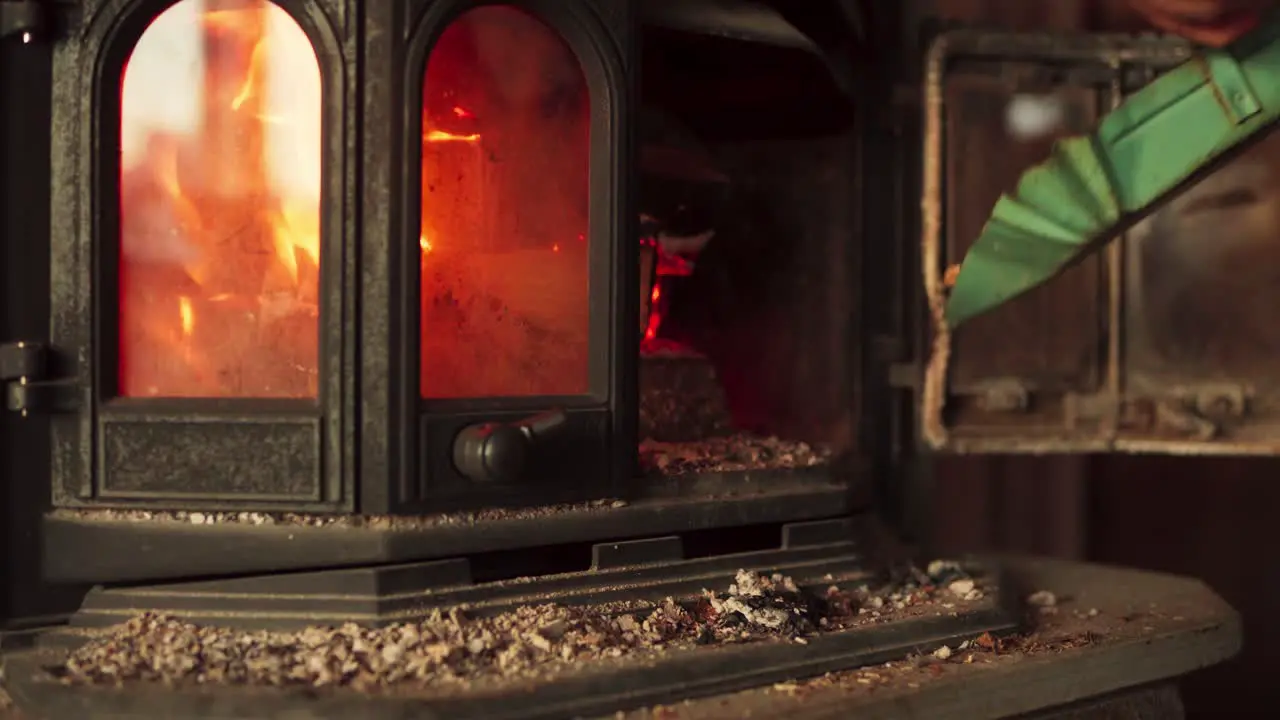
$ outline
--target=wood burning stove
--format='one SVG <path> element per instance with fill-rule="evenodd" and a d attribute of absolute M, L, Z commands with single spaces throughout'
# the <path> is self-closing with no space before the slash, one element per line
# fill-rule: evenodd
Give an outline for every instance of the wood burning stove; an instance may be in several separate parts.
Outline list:
<path fill-rule="evenodd" d="M 633 312 L 634 260 L 626 187 L 627 45 L 620 19 L 569 6 L 534 7 L 546 21 L 510 7 L 359 8 L 343 3 L 102 3 L 68 29 L 78 41 L 58 44 L 54 117 L 70 140 L 55 150 L 55 317 L 50 344 L 67 360 L 76 408 L 55 420 L 58 505 L 383 513 L 584 499 L 613 495 L 631 465 L 634 338 L 617 330 Z M 383 37 L 395 55 L 360 36 Z"/>
<path fill-rule="evenodd" d="M 44 520 L 44 574 L 61 582 L 139 582 L 435 558 L 528 547 L 754 526 L 776 547 L 793 523 L 828 522 L 837 535 L 860 500 L 850 490 L 856 413 L 856 245 L 844 241 L 855 230 L 856 140 L 849 103 L 808 38 L 760 6 L 697 10 L 662 2 L 642 12 L 623 0 L 509 4 L 230 0 L 111 0 L 78 5 L 5 2 L 13 30 L 53 53 L 49 334 L 4 345 L 9 410 L 52 429 L 50 473 L 54 511 Z M 752 80 L 764 96 L 718 86 L 730 64 L 769 72 Z M 641 44 L 648 59 L 643 87 L 636 83 Z"/>
<path fill-rule="evenodd" d="M 480 553 L 564 554 L 547 572 L 606 567 L 594 544 L 677 538 L 654 546 L 657 560 L 685 560 L 684 543 L 709 555 L 835 543 L 847 551 L 848 512 L 867 501 L 851 490 L 856 403 L 856 246 L 844 241 L 856 222 L 843 196 L 857 193 L 856 136 L 848 101 L 805 36 L 760 5 L 713 9 L 658 2 L 642 12 L 624 0 L 494 5 L 463 2 L 379 3 L 332 0 L 109 0 L 76 5 L 5 1 L 7 33 L 52 56 L 48 333 L 17 336 L 1 350 L 12 421 L 52 429 L 48 473 L 53 509 L 43 520 L 43 576 L 56 582 L 145 583 L 408 562 L 446 562 Z M 762 99 L 725 84 L 726 63 L 773 71 L 751 82 L 769 90 Z M 535 574 L 523 556 L 464 560 L 511 566 L 476 572 L 490 579 Z M 648 60 L 643 88 L 637 81 L 642 43 Z"/>
<path fill-rule="evenodd" d="M 5 27 L 53 69 L 31 85 L 49 96 L 49 224 L 26 248 L 49 273 L 14 279 L 15 292 L 49 301 L 47 337 L 27 327 L 0 347 L 0 376 L 7 384 L 6 436 L 32 439 L 26 466 L 53 504 L 12 509 L 40 517 L 41 579 L 80 587 L 69 636 L 125 621 L 140 609 L 252 630 L 354 622 L 370 628 L 420 620 L 460 604 L 491 612 L 536 602 L 579 604 L 689 597 L 710 585 L 755 583 L 763 570 L 775 587 L 832 588 L 823 603 L 873 579 L 862 539 L 873 500 L 913 508 L 915 381 L 916 259 L 907 218 L 919 109 L 892 88 L 912 75 L 913 44 L 881 55 L 902 74 L 870 81 L 850 71 L 854 53 L 914 22 L 838 2 L 807 10 L 743 2 L 253 0 L 0 0 Z M 938 563 L 886 601 L 905 609 L 914 593 L 955 592 L 942 616 L 889 618 L 872 634 L 834 633 L 810 647 L 776 645 L 716 667 L 664 666 L 627 681 L 657 688 L 705 675 L 729 688 L 745 667 L 826 668 L 1015 625 L 991 569 Z M 42 195 L 45 158 L 31 157 Z"/>

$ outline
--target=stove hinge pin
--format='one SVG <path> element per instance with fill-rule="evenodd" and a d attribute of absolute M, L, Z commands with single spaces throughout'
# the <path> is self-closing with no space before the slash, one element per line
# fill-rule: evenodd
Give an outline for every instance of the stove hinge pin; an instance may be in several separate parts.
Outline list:
<path fill-rule="evenodd" d="M 20 341 L 0 344 L 0 382 L 5 384 L 6 406 L 8 410 L 18 412 L 25 418 L 32 412 L 74 412 L 78 404 L 79 396 L 77 384 L 70 380 L 49 380 L 50 350 L 45 344 Z"/>
<path fill-rule="evenodd" d="M 0 0 L 0 38 L 20 37 L 23 44 L 29 44 L 35 40 L 44 38 L 49 27 L 49 9 L 45 3 L 38 0 Z"/>

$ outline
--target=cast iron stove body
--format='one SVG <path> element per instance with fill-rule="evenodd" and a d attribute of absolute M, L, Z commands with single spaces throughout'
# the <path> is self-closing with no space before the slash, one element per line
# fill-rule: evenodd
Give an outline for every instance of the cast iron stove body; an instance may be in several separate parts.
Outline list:
<path fill-rule="evenodd" d="M 216 0 L 3 2 L 9 50 L 51 70 L 21 75 L 30 108 L 48 106 L 51 146 L 14 149 L 49 167 L 48 227 L 42 209 L 22 215 L 33 246 L 6 243 L 27 268 L 7 282 L 36 309 L 5 330 L 6 433 L 19 474 L 37 478 L 12 502 L 23 517 L 43 504 L 34 492 L 47 476 L 53 509 L 42 518 L 40 576 L 55 583 L 142 583 L 463 559 L 484 579 L 827 545 L 848 554 L 850 511 L 866 504 L 870 463 L 856 450 L 860 356 L 856 201 L 861 126 L 852 121 L 848 64 L 767 6 L 748 3 L 633 3 L 623 0 L 511 3 Z M 865 17 L 837 3 L 799 20 L 828 38 L 835 18 L 846 38 L 863 37 Z M 716 408 L 699 428 L 661 431 L 664 419 L 697 413 L 705 395 Z M 658 376 L 664 411 L 641 412 L 645 376 Z M 644 552 L 603 559 L 620 542 L 653 542 Z M 693 280 L 675 288 L 654 278 L 675 267 Z M 14 205 L 44 206 L 14 184 Z M 707 232 L 697 216 L 733 220 Z M 456 566 L 427 584 L 458 581 Z"/>
<path fill-rule="evenodd" d="M 618 330 L 635 313 L 627 186 L 630 35 L 622 8 L 533 4 L 549 25 L 509 8 L 464 9 L 447 3 L 398 4 L 222 2 L 198 10 L 188 3 L 82 3 L 55 52 L 53 196 L 53 380 L 74 387 L 63 394 L 76 405 L 54 418 L 57 504 L 317 512 L 404 513 L 432 509 L 539 503 L 610 496 L 634 464 L 635 336 Z M 500 54 L 492 70 L 474 61 L 476 43 L 507 45 L 519 41 L 549 67 L 528 67 Z M 466 97 L 482 72 L 510 79 L 509 98 Z M 489 100 L 489 128 L 506 146 L 481 146 L 474 105 Z M 532 106 L 550 95 L 538 73 L 558 73 L 551 106 Z M 540 180 L 556 186 L 538 204 L 525 199 Z M 19 411 L 41 411 L 34 396 L 14 398 Z M 499 163 L 515 172 L 485 177 L 483 168 Z"/>

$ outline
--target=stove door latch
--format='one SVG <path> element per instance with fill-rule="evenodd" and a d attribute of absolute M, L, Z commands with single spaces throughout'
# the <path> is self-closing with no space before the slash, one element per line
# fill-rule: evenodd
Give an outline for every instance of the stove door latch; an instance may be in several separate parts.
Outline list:
<path fill-rule="evenodd" d="M 536 445 L 562 432 L 568 424 L 568 415 L 562 410 L 552 410 L 514 423 L 480 423 L 463 428 L 454 439 L 452 453 L 455 468 L 464 478 L 479 483 L 514 483 L 522 480 L 527 469 L 529 456 Z"/>
<path fill-rule="evenodd" d="M 26 417 L 31 413 L 75 412 L 79 404 L 78 385 L 72 380 L 49 380 L 50 350 L 45 344 L 27 342 L 0 343 L 0 383 L 5 387 L 5 407 Z"/>
<path fill-rule="evenodd" d="M 45 37 L 49 27 L 48 9 L 45 3 L 38 0 L 0 0 L 0 39 L 19 37 L 25 45 Z"/>

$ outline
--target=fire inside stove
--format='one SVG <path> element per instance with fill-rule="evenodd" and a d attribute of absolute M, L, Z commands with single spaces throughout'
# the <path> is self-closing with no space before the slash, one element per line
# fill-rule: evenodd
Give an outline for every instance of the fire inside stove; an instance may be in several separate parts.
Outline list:
<path fill-rule="evenodd" d="M 589 324 L 588 208 L 590 99 L 586 78 L 575 54 L 554 30 L 521 10 L 498 5 L 469 10 L 448 25 L 431 50 L 423 83 L 421 248 L 422 262 L 420 390 L 425 398 L 583 395 L 588 392 Z"/>
<path fill-rule="evenodd" d="M 121 92 L 121 146 L 119 352 L 118 395 L 139 397 L 317 397 L 319 382 L 319 302 L 321 150 L 321 81 L 317 57 L 305 33 L 285 11 L 262 0 L 181 0 L 158 16 L 138 41 L 125 69 Z"/>
<path fill-rule="evenodd" d="M 678 354 L 696 354 L 692 347 L 663 335 L 662 323 L 670 304 L 670 288 L 673 283 L 692 276 L 697 256 L 714 235 L 714 231 L 708 231 L 692 237 L 672 237 L 656 229 L 656 220 L 643 214 L 641 218 L 642 328 L 641 355 Z"/>
<path fill-rule="evenodd" d="M 305 31 L 288 12 L 267 0 L 181 0 L 156 17 L 134 46 L 121 82 L 119 307 L 117 395 L 128 397 L 317 399 L 320 385 L 320 304 L 323 288 L 322 123 L 324 100 L 319 59 Z M 592 346 L 608 339 L 591 337 L 590 256 L 595 251 L 590 223 L 590 91 L 580 60 L 556 30 L 519 8 L 495 5 L 474 8 L 454 18 L 434 40 L 422 71 L 420 212 L 403 239 L 420 259 L 420 395 L 424 400 L 587 395 Z M 709 341 L 678 311 L 706 304 L 688 289 L 715 283 L 724 262 L 698 277 L 716 234 L 701 209 L 681 201 L 659 208 L 641 207 L 640 430 L 644 459 L 657 443 L 693 443 L 677 453 L 711 457 L 740 454 L 715 444 L 747 427 L 765 437 L 739 439 L 751 456 L 777 431 L 768 423 L 739 421 L 749 403 L 725 395 L 725 358 L 746 356 L 723 350 L 714 364 Z M 731 187 L 729 176 L 704 167 L 676 182 L 644 174 L 651 164 L 670 165 L 671 147 L 641 147 L 642 193 L 693 185 Z M 783 395 L 748 374 L 738 373 L 737 387 Z M 693 324 L 723 335 L 719 319 Z"/>
<path fill-rule="evenodd" d="M 302 29 L 283 9 L 265 0 L 182 0 L 157 17 L 141 37 L 129 60 L 122 84 L 120 302 L 118 395 L 151 397 L 317 397 L 321 229 L 321 78 L 316 53 Z M 590 107 L 586 80 L 577 58 L 557 33 L 521 10 L 493 5 L 471 10 L 451 23 L 432 47 L 423 80 L 421 258 L 421 394 L 427 398 L 581 395 L 588 391 L 588 168 Z"/>

